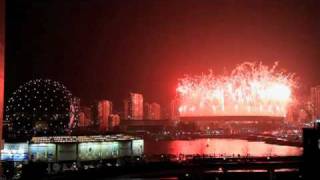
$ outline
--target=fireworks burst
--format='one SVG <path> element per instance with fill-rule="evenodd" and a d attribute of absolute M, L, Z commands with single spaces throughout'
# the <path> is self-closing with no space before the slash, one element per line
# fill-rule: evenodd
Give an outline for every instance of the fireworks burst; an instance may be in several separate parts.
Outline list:
<path fill-rule="evenodd" d="M 181 116 L 266 116 L 285 116 L 287 107 L 290 102 L 292 102 L 292 89 L 296 86 L 294 74 L 286 73 L 283 71 L 278 71 L 277 68 L 278 63 L 275 63 L 271 68 L 261 63 L 251 62 L 246 62 L 239 65 L 228 75 L 215 76 L 211 70 L 210 70 L 208 74 L 203 74 L 199 76 L 190 76 L 186 75 L 183 79 L 180 79 L 177 89 L 176 89 L 179 96 L 180 103 L 179 110 Z"/>

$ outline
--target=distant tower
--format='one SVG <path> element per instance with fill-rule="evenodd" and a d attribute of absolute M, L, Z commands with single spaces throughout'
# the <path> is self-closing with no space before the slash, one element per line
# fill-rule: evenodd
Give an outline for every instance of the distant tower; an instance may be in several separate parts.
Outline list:
<path fill-rule="evenodd" d="M 70 119 L 69 128 L 74 128 L 78 126 L 79 121 L 80 105 L 80 98 L 76 97 L 72 97 L 74 98 L 71 98 L 70 107 Z"/>
<path fill-rule="evenodd" d="M 287 122 L 293 122 L 297 119 L 296 117 L 297 107 L 293 104 L 289 104 L 287 108 L 286 118 L 285 116 L 285 118 Z"/>
<path fill-rule="evenodd" d="M 149 106 L 151 106 L 151 113 L 150 117 L 151 115 L 151 120 L 157 120 L 161 119 L 161 113 L 160 106 L 159 104 L 154 102 L 155 103 L 153 103 Z"/>
<path fill-rule="evenodd" d="M 129 99 L 125 100 L 124 101 L 124 119 L 141 120 L 143 119 L 143 96 L 142 94 L 134 93 L 130 93 Z"/>
<path fill-rule="evenodd" d="M 178 99 L 173 99 L 170 104 L 170 119 L 173 120 L 178 120 L 179 118 L 179 110 L 178 112 L 179 104 Z"/>
<path fill-rule="evenodd" d="M 99 126 L 99 130 L 103 131 L 107 131 L 109 128 L 108 129 L 108 124 L 109 116 L 111 115 L 112 111 L 112 102 L 107 100 L 102 100 L 98 102 L 98 112 Z"/>
<path fill-rule="evenodd" d="M 313 120 L 314 112 L 314 107 L 310 99 L 310 98 L 309 96 L 309 100 L 305 101 L 303 104 L 299 113 L 299 120 L 305 122 L 309 122 Z"/>
<path fill-rule="evenodd" d="M 129 112 L 129 100 L 125 99 L 123 102 L 124 104 L 123 119 L 127 119 L 125 120 L 130 119 Z"/>
<path fill-rule="evenodd" d="M 313 120 L 320 118 L 320 85 L 316 86 L 311 88 L 311 95 L 310 99 L 313 107 L 313 114 L 312 116 Z"/>
<path fill-rule="evenodd" d="M 150 120 L 151 118 L 151 107 L 150 103 L 146 103 L 148 102 L 144 103 L 144 111 L 143 109 L 144 115 L 144 119 Z"/>
<path fill-rule="evenodd" d="M 145 103 L 144 106 L 144 119 L 153 120 L 157 120 L 161 119 L 161 115 L 160 106 L 159 104 L 154 102 L 155 103 Z"/>
<path fill-rule="evenodd" d="M 120 116 L 117 114 L 112 114 L 109 116 L 108 125 L 109 130 L 114 130 L 118 127 L 119 129 L 120 121 Z"/>
<path fill-rule="evenodd" d="M 77 126 L 82 127 L 86 127 L 90 126 L 91 116 L 91 109 L 92 108 L 88 107 L 82 106 L 84 107 L 81 107 L 79 115 L 79 125 Z"/>

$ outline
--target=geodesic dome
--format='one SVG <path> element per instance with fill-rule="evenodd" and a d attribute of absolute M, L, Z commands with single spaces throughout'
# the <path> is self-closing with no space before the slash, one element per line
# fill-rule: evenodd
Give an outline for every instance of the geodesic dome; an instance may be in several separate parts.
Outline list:
<path fill-rule="evenodd" d="M 71 110 L 75 108 L 72 105 L 72 94 L 64 85 L 55 81 L 38 79 L 36 80 L 32 80 L 22 85 L 13 93 L 11 98 L 8 101 L 6 108 L 6 123 L 8 127 L 8 133 L 14 137 L 29 137 L 39 135 L 64 135 L 69 129 L 73 127 L 70 123 L 70 120 L 73 116 Z"/>

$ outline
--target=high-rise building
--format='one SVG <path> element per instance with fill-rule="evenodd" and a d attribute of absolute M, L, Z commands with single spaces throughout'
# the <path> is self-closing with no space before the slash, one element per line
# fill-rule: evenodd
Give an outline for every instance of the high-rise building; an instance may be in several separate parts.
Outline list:
<path fill-rule="evenodd" d="M 159 104 L 157 103 L 152 103 L 151 106 L 151 119 L 153 120 L 157 120 L 161 119 L 161 109 Z"/>
<path fill-rule="evenodd" d="M 98 102 L 98 114 L 99 126 L 99 130 L 105 131 L 108 130 L 108 121 L 110 114 L 111 116 L 112 110 L 112 102 L 107 100 L 102 100 Z"/>
<path fill-rule="evenodd" d="M 178 99 L 173 99 L 170 104 L 170 119 L 173 120 L 178 120 L 179 118 L 179 113 L 178 108 L 179 110 L 179 104 Z"/>
<path fill-rule="evenodd" d="M 285 119 L 287 122 L 294 122 L 298 121 L 299 117 L 299 109 L 297 105 L 293 103 L 291 103 L 287 106 L 287 110 L 286 114 Z"/>
<path fill-rule="evenodd" d="M 109 125 L 109 130 L 115 130 L 115 128 L 119 127 L 120 123 L 120 116 L 117 114 L 112 114 L 109 116 L 108 127 Z"/>
<path fill-rule="evenodd" d="M 79 120 L 78 127 L 86 127 L 85 122 L 86 118 L 85 120 L 85 113 L 81 111 L 79 113 Z"/>
<path fill-rule="evenodd" d="M 81 107 L 81 109 L 79 115 L 79 127 L 87 127 L 91 125 L 90 123 L 91 121 L 91 108 L 89 107 Z"/>
<path fill-rule="evenodd" d="M 129 116 L 130 118 L 129 113 L 129 101 L 130 100 L 126 99 L 122 102 L 124 103 L 123 118 L 124 119 L 130 119 Z"/>
<path fill-rule="evenodd" d="M 143 109 L 144 115 L 144 119 L 151 119 L 151 107 L 150 103 L 146 103 L 148 102 L 144 103 L 144 111 Z"/>
<path fill-rule="evenodd" d="M 145 111 L 144 115 L 145 114 L 144 118 L 150 120 L 157 120 L 161 119 L 161 113 L 160 106 L 159 104 L 154 102 L 155 103 L 148 104 L 150 103 L 145 103 L 144 108 L 145 106 L 144 113 Z"/>
<path fill-rule="evenodd" d="M 312 107 L 314 107 L 311 101 L 312 100 L 309 100 L 305 101 L 305 102 L 302 107 L 302 111 L 304 112 L 304 116 L 306 117 L 303 117 L 299 120 L 304 120 L 302 121 L 307 122 L 313 120 L 314 110 L 314 108 Z"/>
<path fill-rule="evenodd" d="M 98 128 L 99 123 L 98 110 L 98 102 L 93 103 L 90 107 L 91 111 L 91 117 L 90 126 L 96 128 Z"/>
<path fill-rule="evenodd" d="M 70 107 L 70 120 L 69 127 L 75 128 L 74 127 L 78 126 L 79 121 L 80 105 L 80 98 L 76 97 L 72 97 L 74 98 L 71 98 Z"/>
<path fill-rule="evenodd" d="M 313 120 L 318 119 L 320 118 L 320 85 L 316 86 L 311 88 L 311 94 L 310 98 L 313 108 L 313 114 L 312 116 Z"/>
<path fill-rule="evenodd" d="M 124 100 L 124 113 L 125 119 L 140 120 L 144 119 L 143 118 L 143 98 L 142 94 L 134 93 L 130 93 L 130 96 L 128 100 Z"/>

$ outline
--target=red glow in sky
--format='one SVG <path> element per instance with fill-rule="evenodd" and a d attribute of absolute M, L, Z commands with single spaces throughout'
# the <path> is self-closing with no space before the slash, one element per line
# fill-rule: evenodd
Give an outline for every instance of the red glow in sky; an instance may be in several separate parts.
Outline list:
<path fill-rule="evenodd" d="M 290 102 L 292 102 L 292 88 L 295 86 L 294 75 L 289 73 L 285 73 L 277 70 L 277 62 L 271 67 L 258 63 L 245 62 L 236 67 L 230 74 L 217 76 L 211 71 L 207 74 L 203 74 L 199 76 L 187 76 L 179 81 L 178 87 L 176 89 L 179 96 L 180 103 L 179 110 L 181 116 L 234 116 L 251 116 L 285 116 L 287 107 Z"/>

